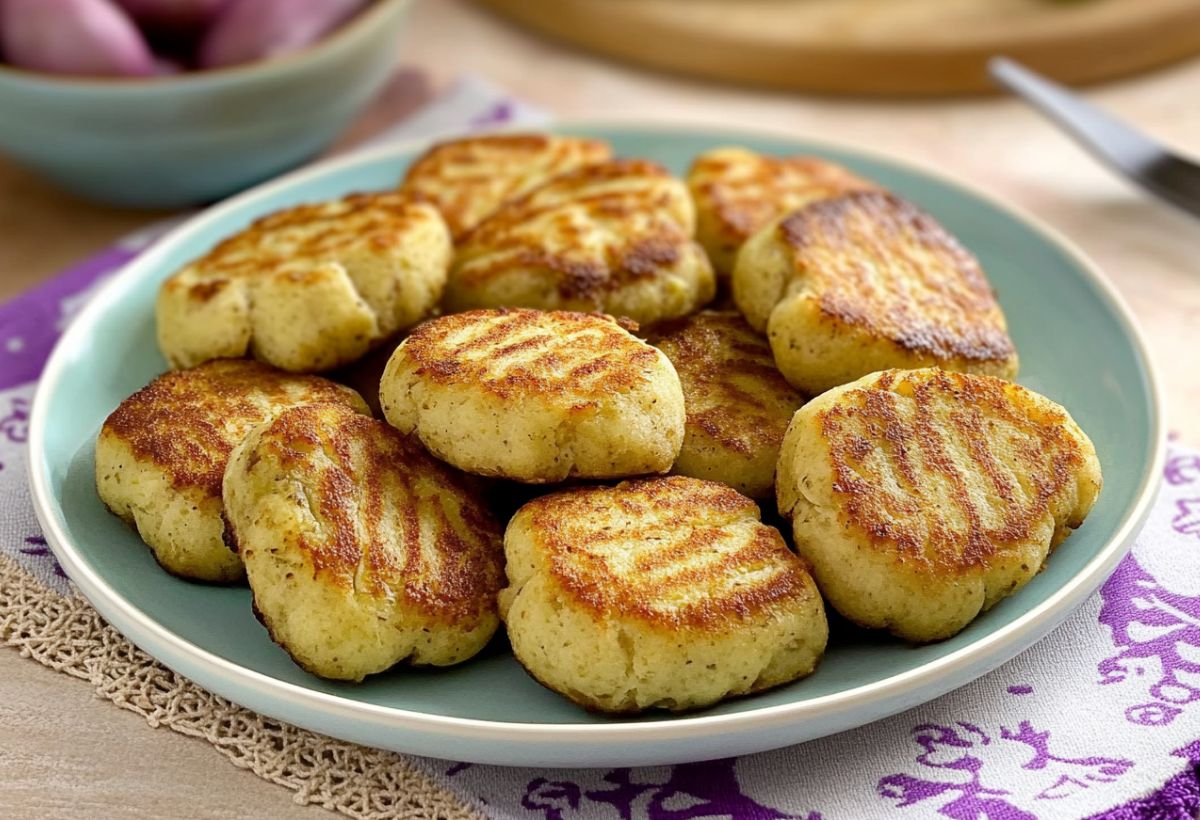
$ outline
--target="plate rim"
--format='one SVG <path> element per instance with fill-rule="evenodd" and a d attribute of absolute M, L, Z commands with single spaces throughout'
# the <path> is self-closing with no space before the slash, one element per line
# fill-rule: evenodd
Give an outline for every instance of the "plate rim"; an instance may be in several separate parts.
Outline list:
<path fill-rule="evenodd" d="M 852 728 L 937 697 L 982 676 L 1044 637 L 1098 588 L 1128 551 L 1155 499 L 1166 454 L 1165 409 L 1159 376 L 1142 330 L 1123 296 L 1105 274 L 1075 243 L 1038 217 L 971 182 L 915 159 L 890 154 L 852 141 L 834 142 L 768 126 L 725 125 L 695 118 L 652 119 L 609 117 L 564 117 L 543 125 L 514 125 L 477 131 L 448 128 L 427 136 L 358 150 L 293 171 L 203 210 L 179 224 L 106 282 L 59 338 L 38 380 L 30 412 L 27 471 L 35 513 L 55 556 L 87 600 L 124 636 L 170 668 L 191 664 L 205 674 L 179 673 L 204 689 L 214 680 L 335 719 L 371 720 L 381 729 L 414 732 L 414 740 L 425 734 L 489 742 L 534 741 L 559 745 L 589 742 L 610 750 L 613 744 L 652 740 L 698 740 L 736 730 L 743 733 L 811 718 L 862 712 L 878 701 L 901 705 L 877 716 L 842 724 L 836 731 Z M 221 657 L 174 633 L 125 598 L 80 559 L 57 518 L 60 507 L 49 487 L 49 470 L 42 470 L 49 403 L 77 336 L 107 310 L 121 286 L 144 269 L 153 270 L 179 237 L 302 182 L 355 166 L 420 151 L 447 135 L 547 130 L 568 134 L 573 129 L 638 130 L 668 136 L 683 134 L 756 137 L 800 142 L 834 153 L 848 153 L 933 179 L 1006 213 L 1069 258 L 1087 277 L 1119 321 L 1142 366 L 1150 409 L 1151 458 L 1137 488 L 1135 503 L 1095 556 L 1075 575 L 1042 602 L 996 630 L 947 655 L 885 679 L 814 698 L 733 713 L 587 723 L 534 723 L 448 716 L 354 700 L 275 678 Z"/>

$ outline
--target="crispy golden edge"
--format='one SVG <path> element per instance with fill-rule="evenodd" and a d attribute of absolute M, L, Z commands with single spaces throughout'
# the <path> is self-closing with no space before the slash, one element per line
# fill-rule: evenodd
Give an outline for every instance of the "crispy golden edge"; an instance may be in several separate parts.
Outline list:
<path fill-rule="evenodd" d="M 869 389 L 850 391 L 833 407 L 820 411 L 816 422 L 826 445 L 841 522 L 877 549 L 898 555 L 921 555 L 937 573 L 954 574 L 979 569 L 1015 543 L 1027 541 L 1044 522 L 1054 500 L 1077 476 L 1087 457 L 1080 436 L 1065 414 L 1053 409 L 1024 388 L 998 378 L 931 369 L 924 371 L 885 371 Z M 1020 471 L 1038 491 L 1025 506 L 1016 503 L 1016 490 L 990 446 L 991 420 L 1002 420 L 1028 436 L 1029 443 L 1021 452 Z M 972 523 L 963 536 L 940 525 L 918 532 L 903 525 L 905 515 L 940 515 L 925 491 L 930 479 L 917 471 L 912 457 L 919 451 L 926 469 L 934 471 L 964 520 Z M 948 455 L 947 431 L 931 411 L 949 396 L 959 405 L 949 422 L 967 444 L 973 472 L 968 478 Z M 885 491 L 863 474 L 865 457 L 871 452 L 882 452 L 902 482 L 903 495 Z M 971 492 L 970 478 L 980 479 L 1005 503 L 1003 523 L 997 528 L 982 527 L 983 511 Z M 915 418 L 906 420 L 895 404 L 899 396 L 915 404 Z M 877 438 L 868 440 L 863 431 L 874 431 Z M 1077 527 L 1082 519 L 1066 524 Z"/>
<path fill-rule="evenodd" d="M 478 619 L 481 604 L 489 605 L 503 583 L 501 530 L 475 481 L 433 458 L 418 443 L 386 424 L 338 405 L 312 404 L 286 410 L 262 432 L 253 453 L 243 463 L 250 468 L 267 458 L 282 472 L 302 482 L 312 515 L 322 523 L 317 536 L 302 535 L 296 544 L 317 575 L 334 585 L 383 597 L 400 591 L 407 601 L 445 624 L 470 623 Z M 431 516 L 438 562 L 426 561 L 419 520 Z M 454 521 L 438 498 L 453 498 Z M 318 469 L 325 458 L 332 463 L 325 470 Z M 383 547 L 401 537 L 394 550 Z"/>
<path fill-rule="evenodd" d="M 600 618 L 618 614 L 660 629 L 723 629 L 733 622 L 753 618 L 794 600 L 816 595 L 806 563 L 788 549 L 777 529 L 760 523 L 757 504 L 724 484 L 683 477 L 629 480 L 614 487 L 580 487 L 544 496 L 527 503 L 517 514 L 524 520 L 558 588 Z M 709 596 L 681 605 L 661 606 L 672 597 L 744 568 L 777 567 L 765 582 L 743 584 L 721 597 Z M 651 553 L 640 557 L 632 574 L 615 576 L 599 556 L 609 550 L 620 550 L 631 541 L 648 540 L 666 536 Z M 716 562 L 688 567 L 689 559 L 706 555 L 706 549 L 722 538 L 724 529 L 750 522 L 750 538 Z M 633 516 L 651 514 L 655 522 L 642 529 L 625 527 L 615 532 L 593 525 L 616 506 Z M 680 565 L 680 570 L 664 574 L 658 571 Z"/>
<path fill-rule="evenodd" d="M 866 190 L 818 202 L 796 211 L 779 222 L 777 230 L 784 243 L 793 250 L 795 274 L 808 280 L 822 316 L 833 323 L 862 328 L 893 343 L 902 350 L 947 359 L 983 362 L 1014 360 L 1016 353 L 995 296 L 977 260 L 931 217 L 904 200 L 884 192 Z M 892 294 L 876 295 L 872 277 L 880 265 L 895 266 L 888 276 L 917 276 L 930 295 L 921 304 L 906 304 Z"/>
<path fill-rule="evenodd" d="M 660 323 L 653 328 L 650 341 L 667 355 L 679 375 L 687 406 L 687 424 L 724 449 L 747 457 L 768 448 L 778 448 L 794 410 L 803 404 L 804 397 L 789 384 L 776 367 L 768 341 L 754 332 L 738 312 L 726 311 L 704 311 L 681 319 Z M 779 413 L 780 406 L 791 408 L 785 413 Z"/>
<path fill-rule="evenodd" d="M 408 358 L 419 377 L 441 385 L 472 385 L 501 398 L 566 395 L 581 406 L 641 384 L 646 367 L 657 363 L 659 352 L 632 336 L 626 328 L 635 326 L 601 314 L 509 308 L 505 309 L 468 311 L 440 317 L 422 324 L 411 333 L 398 353 Z M 451 343 L 451 339 L 466 331 L 479 331 L 468 342 Z M 486 357 L 469 359 L 463 354 L 486 352 Z"/>
<path fill-rule="evenodd" d="M 212 360 L 189 370 L 167 372 L 122 402 L 103 424 L 100 437 L 113 437 L 124 442 L 139 461 L 155 464 L 176 488 L 196 487 L 213 496 L 220 496 L 222 476 L 230 453 L 246 430 L 268 419 L 273 412 L 263 406 L 294 405 L 301 401 L 341 403 L 366 410 L 356 392 L 320 377 L 287 373 L 252 360 Z"/>

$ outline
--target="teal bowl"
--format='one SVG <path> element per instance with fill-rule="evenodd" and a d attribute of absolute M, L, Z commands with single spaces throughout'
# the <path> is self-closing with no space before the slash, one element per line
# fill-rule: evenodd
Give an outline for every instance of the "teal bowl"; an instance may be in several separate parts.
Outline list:
<path fill-rule="evenodd" d="M 379 0 L 326 39 L 299 53 L 247 65 L 150 79 L 64 77 L 0 66 L 0 153 L 86 199 L 129 207 L 179 207 L 214 201 L 294 167 L 322 152 L 381 87 L 395 66 L 397 40 L 411 0 Z"/>

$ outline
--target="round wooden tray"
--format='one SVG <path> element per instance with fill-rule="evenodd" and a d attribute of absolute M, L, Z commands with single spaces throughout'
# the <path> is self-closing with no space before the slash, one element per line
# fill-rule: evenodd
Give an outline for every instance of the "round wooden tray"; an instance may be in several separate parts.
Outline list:
<path fill-rule="evenodd" d="M 993 89 L 984 69 L 989 56 L 1005 54 L 1066 83 L 1086 83 L 1142 71 L 1200 52 L 1200 0 L 478 0 L 482 4 L 540 32 L 598 52 L 648 66 L 736 82 L 820 92 L 877 95 L 925 95 L 975 93 Z"/>

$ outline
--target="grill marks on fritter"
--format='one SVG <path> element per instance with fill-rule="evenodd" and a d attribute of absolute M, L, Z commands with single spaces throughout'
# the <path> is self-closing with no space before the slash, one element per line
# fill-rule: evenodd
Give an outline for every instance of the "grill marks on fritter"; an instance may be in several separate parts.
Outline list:
<path fill-rule="evenodd" d="M 545 496 L 527 504 L 523 510 L 532 516 L 531 529 L 539 534 L 549 558 L 549 570 L 566 590 L 599 615 L 635 616 L 655 626 L 705 628 L 762 611 L 787 598 L 808 594 L 805 566 L 790 553 L 776 530 L 759 523 L 757 505 L 725 485 L 679 478 L 628 481 L 615 488 L 584 488 Z"/>
<path fill-rule="evenodd" d="M 256 221 L 246 230 L 224 240 L 181 272 L 188 276 L 168 280 L 166 287 L 189 286 L 189 296 L 200 301 L 208 301 L 232 281 L 282 274 L 301 282 L 320 266 L 340 263 L 343 256 L 365 248 L 381 252 L 399 245 L 417 217 L 416 206 L 409 197 L 396 193 L 356 194 L 331 202 L 303 205 L 268 215 Z"/>
<path fill-rule="evenodd" d="M 597 300 L 606 293 L 641 279 L 650 278 L 681 260 L 684 246 L 690 246 L 694 219 L 686 191 L 661 165 L 643 160 L 615 160 L 574 170 L 504 206 L 465 237 L 455 264 L 456 277 L 465 286 L 478 286 L 514 271 L 544 269 L 560 275 L 555 285 L 562 299 Z"/>
<path fill-rule="evenodd" d="M 1066 430 L 1064 417 L 1034 409 L 1020 387 L 990 378 L 967 379 L 958 374 L 940 372 L 928 381 L 914 385 L 899 371 L 892 371 L 872 389 L 851 391 L 845 403 L 821 415 L 822 433 L 829 442 L 835 493 L 845 496 L 845 519 L 878 542 L 891 542 L 901 555 L 918 556 L 944 569 L 959 570 L 978 566 L 1007 544 L 1025 539 L 1046 519 L 1052 499 L 1065 488 L 1083 459 L 1079 443 Z M 993 503 L 980 503 L 986 495 Z"/>
<path fill-rule="evenodd" d="M 639 370 L 653 365 L 658 352 L 633 338 L 612 317 L 590 314 L 509 309 L 453 314 L 419 327 L 405 341 L 405 349 L 418 367 L 419 374 L 445 384 L 459 383 L 476 385 L 500 396 L 572 393 L 584 404 L 592 397 L 601 398 L 634 385 L 640 377 Z"/>
<path fill-rule="evenodd" d="M 732 149 L 702 155 L 692 165 L 689 180 L 696 199 L 710 204 L 722 234 L 733 246 L 743 242 L 774 218 L 812 202 L 857 190 L 874 190 L 876 186 L 834 163 L 810 157 L 779 157 L 759 155 L 748 151 Z"/>
<path fill-rule="evenodd" d="M 283 373 L 269 366 L 246 360 L 216 360 L 186 371 L 171 371 L 161 376 L 123 402 L 104 424 L 103 433 L 124 440 L 137 458 L 157 464 L 169 477 L 174 488 L 197 487 L 219 497 L 223 473 L 231 452 L 253 426 L 270 419 L 282 406 L 306 401 L 349 403 L 351 393 L 346 389 L 324 379 Z"/>
<path fill-rule="evenodd" d="M 1015 355 L 1000 308 L 978 262 L 937 223 L 909 203 L 884 192 L 865 191 L 813 203 L 779 222 L 778 231 L 795 253 L 796 270 L 808 279 L 807 289 L 816 295 L 821 311 L 830 318 L 869 329 L 906 350 L 940 357 L 982 361 L 1002 360 Z"/>
<path fill-rule="evenodd" d="M 325 573 L 341 585 L 376 597 L 401 588 L 411 602 L 450 619 L 472 617 L 481 595 L 496 593 L 502 583 L 500 530 L 469 480 L 429 456 L 420 446 L 382 422 L 315 404 L 285 414 L 271 428 L 270 444 L 282 465 L 297 472 L 317 527 L 315 537 L 302 537 L 303 548 L 311 557 L 315 571 Z M 485 555 L 483 573 L 472 557 Z"/>
<path fill-rule="evenodd" d="M 457 140 L 434 146 L 410 167 L 401 190 L 431 202 L 440 209 L 456 242 L 480 221 L 506 201 L 522 195 L 551 177 L 582 165 L 607 160 L 612 151 L 600 140 L 551 136 L 540 134 L 514 134 Z"/>
<path fill-rule="evenodd" d="M 705 312 L 693 316 L 660 324 L 655 329 L 653 341 L 672 361 L 680 378 L 687 404 L 687 422 L 729 450 L 749 456 L 767 447 L 778 448 L 792 413 L 803 403 L 803 397 L 790 386 L 776 367 L 769 344 L 751 329 L 739 314 L 731 312 Z"/>

